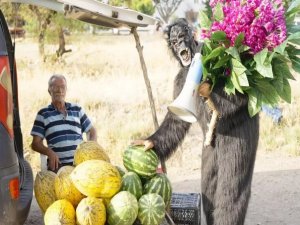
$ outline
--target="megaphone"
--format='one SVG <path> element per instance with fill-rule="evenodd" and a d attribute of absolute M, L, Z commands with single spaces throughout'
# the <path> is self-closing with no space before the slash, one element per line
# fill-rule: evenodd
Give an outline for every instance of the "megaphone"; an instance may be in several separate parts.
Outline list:
<path fill-rule="evenodd" d="M 184 86 L 181 92 L 177 98 L 173 101 L 173 103 L 168 106 L 168 110 L 174 114 L 182 120 L 187 122 L 192 123 L 197 121 L 196 110 L 196 101 L 198 93 L 198 88 L 202 78 L 202 65 L 200 53 L 196 53 L 191 63 L 186 79 Z"/>

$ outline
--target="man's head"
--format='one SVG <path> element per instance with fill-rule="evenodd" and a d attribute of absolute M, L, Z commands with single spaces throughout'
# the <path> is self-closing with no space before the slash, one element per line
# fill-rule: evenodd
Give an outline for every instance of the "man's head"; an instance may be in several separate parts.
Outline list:
<path fill-rule="evenodd" d="M 48 82 L 48 91 L 51 96 L 52 100 L 53 103 L 57 103 L 59 102 L 64 103 L 65 97 L 66 96 L 67 84 L 66 78 L 62 75 L 59 75 L 55 74 L 51 76 Z"/>
<path fill-rule="evenodd" d="M 188 23 L 185 19 L 181 18 L 176 20 L 171 24 L 167 27 L 167 39 L 169 46 L 172 50 L 173 53 L 178 60 L 181 64 L 183 67 L 189 66 L 195 54 L 195 53 L 199 51 L 199 47 L 197 42 L 195 41 L 194 36 L 193 29 Z"/>

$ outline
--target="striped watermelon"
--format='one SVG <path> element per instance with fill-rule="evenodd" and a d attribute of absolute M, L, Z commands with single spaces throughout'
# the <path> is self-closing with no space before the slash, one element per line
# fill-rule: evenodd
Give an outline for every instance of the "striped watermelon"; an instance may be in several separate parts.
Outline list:
<path fill-rule="evenodd" d="M 132 172 L 127 172 L 122 178 L 122 183 L 121 190 L 125 191 L 129 191 L 132 194 L 138 199 L 142 196 L 142 191 L 143 189 L 141 181 L 139 177 L 136 173 Z"/>
<path fill-rule="evenodd" d="M 138 174 L 139 176 L 149 178 L 147 177 L 152 177 L 156 174 L 156 170 L 158 166 L 159 162 L 159 160 L 156 154 L 153 150 L 149 150 L 145 151 L 143 146 L 131 146 L 125 150 L 123 156 L 123 163 L 125 167 L 128 171 L 132 171 Z"/>
<path fill-rule="evenodd" d="M 143 193 L 145 194 L 150 193 L 156 193 L 160 195 L 164 200 L 166 207 L 168 207 L 170 203 L 172 192 L 172 188 L 171 184 L 169 180 L 165 174 L 157 174 L 156 176 L 152 178 L 144 185 L 144 189 Z"/>
<path fill-rule="evenodd" d="M 107 219 L 107 221 L 109 225 L 132 225 L 136 219 L 138 214 L 138 204 L 137 200 L 134 195 L 127 191 L 122 191 L 118 193 L 111 199 L 111 200 L 107 208 L 108 221 Z"/>
<path fill-rule="evenodd" d="M 152 193 L 148 194 L 142 195 L 138 202 L 139 209 L 138 214 L 138 218 L 141 224 L 144 225 L 159 225 L 162 221 L 165 215 L 165 204 L 163 199 L 159 194 L 155 193 Z"/>

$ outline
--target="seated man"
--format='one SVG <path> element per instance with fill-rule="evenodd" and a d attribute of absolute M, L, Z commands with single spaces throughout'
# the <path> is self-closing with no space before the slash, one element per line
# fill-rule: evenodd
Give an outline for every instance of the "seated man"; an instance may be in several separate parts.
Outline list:
<path fill-rule="evenodd" d="M 48 91 L 52 99 L 51 104 L 41 109 L 37 114 L 31 133 L 33 137 L 32 144 L 32 149 L 44 155 L 48 156 L 48 169 L 55 172 L 62 166 L 67 165 L 72 165 L 73 163 L 74 153 L 77 147 L 83 140 L 82 133 L 87 133 L 87 139 L 95 141 L 97 140 L 97 136 L 96 131 L 91 122 L 81 107 L 75 104 L 66 102 L 65 101 L 67 86 L 66 78 L 62 75 L 54 75 L 50 77 L 48 84 Z M 43 140 L 45 138 L 47 142 L 47 146 L 44 145 Z"/>

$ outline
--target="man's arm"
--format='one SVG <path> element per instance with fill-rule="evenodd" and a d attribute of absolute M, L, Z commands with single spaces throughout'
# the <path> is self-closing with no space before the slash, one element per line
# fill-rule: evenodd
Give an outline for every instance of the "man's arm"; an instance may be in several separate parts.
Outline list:
<path fill-rule="evenodd" d="M 33 136 L 33 138 L 31 146 L 34 151 L 38 152 L 47 156 L 48 156 L 49 161 L 49 165 L 50 169 L 54 171 L 55 170 L 58 168 L 59 164 L 59 159 L 55 152 L 50 148 L 45 146 L 43 143 L 43 139 L 41 137 L 37 136 Z"/>
<path fill-rule="evenodd" d="M 87 140 L 93 141 L 97 141 L 97 133 L 95 128 L 94 127 L 93 125 L 91 128 L 87 133 Z"/>

